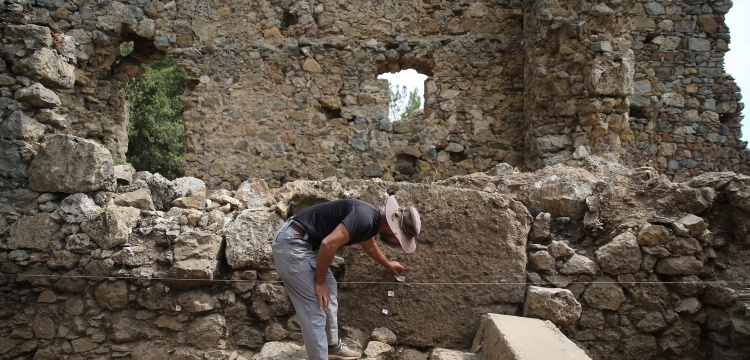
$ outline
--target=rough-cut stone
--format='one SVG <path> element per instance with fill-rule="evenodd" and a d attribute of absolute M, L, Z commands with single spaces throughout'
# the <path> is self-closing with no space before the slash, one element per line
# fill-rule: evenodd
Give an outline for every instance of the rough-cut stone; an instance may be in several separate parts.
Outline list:
<path fill-rule="evenodd" d="M 249 267 L 260 270 L 273 269 L 273 260 L 271 248 L 272 236 L 282 223 L 281 218 L 274 213 L 266 211 L 257 211 L 250 209 L 241 212 L 233 222 L 227 225 L 224 231 L 224 236 L 226 240 L 226 253 L 227 261 L 232 268 L 240 269 Z"/>
<path fill-rule="evenodd" d="M 152 200 L 151 193 L 149 189 L 142 188 L 134 191 L 123 193 L 117 194 L 114 199 L 114 203 L 120 206 L 131 207 L 143 210 L 155 210 L 154 204 Z"/>
<path fill-rule="evenodd" d="M 670 257 L 659 259 L 654 270 L 658 273 L 668 275 L 695 275 L 700 273 L 700 271 L 703 267 L 703 263 L 693 256 L 679 256 L 675 257 Z"/>
<path fill-rule="evenodd" d="M 750 179 L 745 178 L 740 180 L 733 181 L 726 187 L 726 191 L 729 202 L 733 206 L 744 210 L 750 212 Z"/>
<path fill-rule="evenodd" d="M 383 360 L 387 359 L 394 353 L 394 349 L 389 345 L 385 343 L 378 341 L 370 341 L 367 346 L 363 353 L 366 359 L 379 360 Z"/>
<path fill-rule="evenodd" d="M 14 96 L 16 100 L 24 102 L 31 106 L 43 108 L 54 108 L 61 105 L 61 101 L 55 92 L 46 88 L 41 83 L 35 83 L 33 85 L 17 90 Z"/>
<path fill-rule="evenodd" d="M 20 153 L 18 145 L 11 141 L 0 139 L 0 158 L 0 176 L 8 178 L 24 178 L 28 176 L 27 171 L 28 167 Z"/>
<path fill-rule="evenodd" d="M 555 258 L 550 255 L 548 251 L 537 251 L 529 253 L 529 263 L 532 269 L 540 271 L 546 271 L 555 270 Z"/>
<path fill-rule="evenodd" d="M 170 280 L 169 284 L 174 287 L 188 289 L 202 286 L 208 283 L 213 279 L 219 265 L 219 253 L 222 243 L 222 239 L 219 235 L 195 231 L 182 234 L 174 241 L 174 263 L 169 273 Z M 180 281 L 180 279 L 193 279 L 191 280 L 184 280 Z"/>
<path fill-rule="evenodd" d="M 236 192 L 235 198 L 244 204 L 249 208 L 263 206 L 271 200 L 271 193 L 266 182 L 261 179 L 249 179 L 240 184 L 240 185 Z"/>
<path fill-rule="evenodd" d="M 125 307 L 129 303 L 128 290 L 128 286 L 127 282 L 119 280 L 121 281 L 107 282 L 101 283 L 96 289 L 94 293 L 97 302 L 102 308 L 113 309 L 119 309 Z"/>
<path fill-rule="evenodd" d="M 543 212 L 537 215 L 532 225 L 532 228 L 529 234 L 529 240 L 536 243 L 540 243 L 550 237 L 550 226 L 551 214 Z"/>
<path fill-rule="evenodd" d="M 575 255 L 575 250 L 565 243 L 560 241 L 552 241 L 548 247 L 548 250 L 551 256 L 552 256 L 556 259 L 558 259 Z"/>
<path fill-rule="evenodd" d="M 663 245 L 667 243 L 669 239 L 669 230 L 665 226 L 659 225 L 653 225 L 648 223 L 643 225 L 638 234 L 638 242 L 640 245 L 647 246 Z"/>
<path fill-rule="evenodd" d="M 101 145 L 93 141 L 66 135 L 52 135 L 47 138 L 47 144 L 37 155 L 32 162 L 28 171 L 29 175 L 29 187 L 37 191 L 52 192 L 79 193 L 100 190 L 106 190 L 113 191 L 115 187 L 114 168 L 112 157 L 108 150 Z"/>
<path fill-rule="evenodd" d="M 218 299 L 202 291 L 194 290 L 196 291 L 191 291 L 180 294 L 177 298 L 178 303 L 187 311 L 193 313 L 209 311 L 219 306 Z"/>
<path fill-rule="evenodd" d="M 597 309 L 610 310 L 618 310 L 620 307 L 626 300 L 625 296 L 621 287 L 615 284 L 603 283 L 593 283 L 583 292 L 583 297 L 589 305 Z"/>
<path fill-rule="evenodd" d="M 45 85 L 56 88 L 72 88 L 75 80 L 75 75 L 74 73 L 75 67 L 67 62 L 53 50 L 45 47 L 36 51 L 29 57 L 21 60 L 15 64 L 13 68 L 14 72 L 28 74 L 37 78 Z"/>
<path fill-rule="evenodd" d="M 265 342 L 259 353 L 254 356 L 252 360 L 294 360 L 306 358 L 306 352 L 303 346 L 292 342 Z"/>
<path fill-rule="evenodd" d="M 103 249 L 109 249 L 127 242 L 134 227 L 140 218 L 140 210 L 130 207 L 123 207 L 115 205 L 112 203 L 106 206 L 90 217 L 81 223 L 81 229 L 95 242 Z"/>
<path fill-rule="evenodd" d="M 21 140 L 31 142 L 37 142 L 44 134 L 46 127 L 34 119 L 26 115 L 20 111 L 15 111 L 10 116 L 0 123 L 0 138 L 4 138 L 14 140 Z"/>
<path fill-rule="evenodd" d="M 524 316 L 539 318 L 544 320 L 548 320 L 559 326 L 567 326 L 574 323 L 580 318 L 582 310 L 581 304 L 577 301 L 570 290 L 564 289 L 559 289 L 543 288 L 529 285 L 526 300 L 524 304 Z"/>
<path fill-rule="evenodd" d="M 703 219 L 697 216 L 690 214 L 688 214 L 677 221 L 689 229 L 691 235 L 698 235 L 703 233 L 707 229 L 707 225 Z"/>
<path fill-rule="evenodd" d="M 701 301 L 705 304 L 713 305 L 725 308 L 733 306 L 738 298 L 736 291 L 730 288 L 726 284 L 719 282 L 721 283 L 707 283 L 704 292 L 701 296 Z"/>
<path fill-rule="evenodd" d="M 574 254 L 571 258 L 566 261 L 559 269 L 560 273 L 569 275 L 573 274 L 596 275 L 599 269 L 596 263 L 592 260 L 584 256 L 578 254 Z"/>
<path fill-rule="evenodd" d="M 605 272 L 614 275 L 637 272 L 640 268 L 643 255 L 637 241 L 635 236 L 631 232 L 626 232 L 615 237 L 608 243 L 597 250 L 596 255 L 598 263 Z"/>
<path fill-rule="evenodd" d="M 545 211 L 551 214 L 552 217 L 569 217 L 573 219 L 582 219 L 587 208 L 586 199 L 592 192 L 591 184 L 588 180 L 578 181 L 575 179 L 561 177 L 555 174 L 542 179 L 531 185 L 522 187 L 519 191 L 519 200 L 525 204 L 531 211 L 538 212 Z"/>
<path fill-rule="evenodd" d="M 56 240 L 59 234 L 60 227 L 48 213 L 40 213 L 33 216 L 23 216 L 18 221 L 11 225 L 10 232 L 7 242 L 8 249 L 24 249 L 47 250 L 51 249 L 50 243 Z"/>
<path fill-rule="evenodd" d="M 585 82 L 590 91 L 596 94 L 601 95 L 629 96 L 633 94 L 634 54 L 632 50 L 628 50 L 616 55 L 614 59 L 605 57 L 594 59 L 586 68 Z"/>
<path fill-rule="evenodd" d="M 62 200 L 57 210 L 57 213 L 62 219 L 68 223 L 78 223 L 82 222 L 100 211 L 100 209 L 90 197 L 82 193 L 79 193 L 68 196 Z"/>
<path fill-rule="evenodd" d="M 136 172 L 134 167 L 130 164 L 126 164 L 124 165 L 118 165 L 114 166 L 115 178 L 118 184 L 127 185 L 133 183 L 133 176 Z"/>

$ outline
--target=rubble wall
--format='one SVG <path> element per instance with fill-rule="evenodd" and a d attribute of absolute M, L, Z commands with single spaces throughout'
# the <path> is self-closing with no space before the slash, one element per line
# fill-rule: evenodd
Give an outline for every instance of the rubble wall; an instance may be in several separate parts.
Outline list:
<path fill-rule="evenodd" d="M 212 188 L 234 188 L 249 177 L 263 178 L 273 187 L 296 179 L 361 178 L 424 182 L 486 170 L 501 162 L 530 170 L 561 162 L 576 164 L 592 153 L 633 166 L 650 165 L 679 180 L 708 171 L 747 171 L 747 150 L 740 138 L 741 105 L 733 79 L 723 72 L 723 54 L 728 50 L 729 34 L 723 20 L 729 1 L 631 1 L 606 3 L 545 1 L 455 2 L 314 3 L 285 1 L 189 2 L 132 1 L 48 1 L 31 4 L 21 0 L 3 2 L 2 118 L 7 126 L 2 145 L 8 155 L 2 164 L 3 176 L 22 179 L 43 134 L 68 134 L 101 142 L 117 159 L 124 159 L 127 148 L 128 109 L 118 92 L 118 82 L 140 75 L 142 64 L 171 55 L 195 77 L 185 93 L 186 174 L 203 179 Z M 387 122 L 387 82 L 376 78 L 381 73 L 411 68 L 427 75 L 424 115 L 408 123 Z M 120 55 L 120 44 L 132 41 L 136 50 L 125 58 Z M 12 125 L 22 122 L 33 131 L 23 132 Z"/>
<path fill-rule="evenodd" d="M 64 183 L 87 185 L 93 177 L 100 190 L 70 194 L 54 191 L 19 189 L 2 193 L 2 204 L 10 224 L 1 230 L 0 253 L 0 357 L 44 359 L 118 357 L 136 359 L 165 358 L 267 358 L 269 349 L 299 349 L 301 333 L 291 304 L 274 270 L 269 240 L 285 217 L 324 200 L 353 197 L 381 205 L 390 193 L 421 210 L 423 225 L 416 252 L 409 255 L 383 245 L 385 255 L 406 265 L 406 282 L 398 282 L 356 246 L 340 251 L 331 268 L 339 283 L 340 323 L 344 339 L 356 349 L 374 348 L 385 358 L 408 359 L 407 355 L 427 357 L 431 347 L 469 349 L 485 312 L 550 320 L 594 359 L 666 358 L 671 359 L 743 358 L 750 344 L 748 292 L 750 248 L 750 178 L 732 173 L 708 173 L 678 185 L 649 167 L 632 170 L 589 156 L 582 169 L 557 165 L 532 173 L 519 173 L 506 164 L 494 169 L 494 175 L 479 173 L 451 178 L 433 185 L 373 180 L 342 183 L 332 178 L 321 181 L 294 181 L 272 191 L 262 179 L 250 179 L 235 190 L 208 191 L 203 180 L 188 177 L 169 181 L 160 176 L 117 166 L 112 176 L 90 177 L 73 168 Z M 54 143 L 80 141 L 73 137 L 60 137 Z M 114 178 L 119 185 L 112 191 L 106 189 Z M 110 154 L 100 145 L 99 153 Z"/>

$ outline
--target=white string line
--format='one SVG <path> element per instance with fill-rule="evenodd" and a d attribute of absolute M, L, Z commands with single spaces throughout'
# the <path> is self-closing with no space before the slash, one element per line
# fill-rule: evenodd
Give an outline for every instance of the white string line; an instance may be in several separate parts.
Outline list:
<path fill-rule="evenodd" d="M 53 278 L 57 279 L 62 278 L 105 279 L 138 280 L 145 280 L 149 281 L 156 280 L 185 281 L 220 282 L 259 283 L 282 283 L 282 280 L 258 280 L 236 279 L 196 279 L 192 278 L 188 279 L 157 277 L 145 277 L 141 278 L 135 277 L 113 276 L 62 275 L 48 274 L 18 274 L 0 273 L 0 275 L 7 276 L 45 278 Z M 396 285 L 485 285 L 536 285 L 536 283 L 528 282 L 400 282 L 394 281 L 390 282 L 382 281 L 338 281 L 337 284 L 373 284 Z M 567 282 L 568 285 L 573 284 L 682 284 L 717 284 L 721 285 L 726 284 L 741 284 L 750 286 L 750 280 L 746 281 L 703 281 L 699 282 L 691 281 L 588 281 L 575 281 Z M 553 284 L 565 282 L 549 282 Z"/>

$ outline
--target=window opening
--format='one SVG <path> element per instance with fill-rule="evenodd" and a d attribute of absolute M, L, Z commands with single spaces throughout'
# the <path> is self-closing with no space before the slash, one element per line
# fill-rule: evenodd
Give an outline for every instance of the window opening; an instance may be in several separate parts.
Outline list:
<path fill-rule="evenodd" d="M 129 119 L 127 161 L 138 171 L 146 171 L 160 174 L 169 179 L 173 179 L 184 176 L 185 147 L 183 114 L 184 108 L 182 100 L 188 84 L 195 79 L 170 56 L 147 64 L 140 64 L 139 75 L 118 83 L 120 95 L 128 101 Z M 123 59 L 138 50 L 132 41 L 120 44 L 120 54 Z"/>
<path fill-rule="evenodd" d="M 391 122 L 400 121 L 412 121 L 422 118 L 424 113 L 424 83 L 428 76 L 420 73 L 412 69 L 406 69 L 395 73 L 384 73 L 379 75 L 377 79 L 387 79 L 389 83 L 389 106 L 388 117 Z"/>

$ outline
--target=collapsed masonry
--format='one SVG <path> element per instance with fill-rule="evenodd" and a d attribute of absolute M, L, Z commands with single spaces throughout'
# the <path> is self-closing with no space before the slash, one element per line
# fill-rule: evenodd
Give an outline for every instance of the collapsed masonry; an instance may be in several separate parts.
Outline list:
<path fill-rule="evenodd" d="M 0 278 L 0 357 L 28 356 L 37 359 L 119 357 L 135 359 L 179 358 L 260 358 L 301 337 L 293 310 L 273 268 L 269 239 L 286 216 L 324 200 L 353 197 L 381 205 L 390 193 L 423 212 L 423 230 L 415 253 L 407 255 L 385 247 L 386 255 L 407 265 L 406 284 L 398 283 L 358 249 L 344 249 L 333 267 L 340 284 L 340 317 L 348 341 L 356 347 L 371 347 L 372 359 L 427 359 L 429 348 L 468 349 L 484 313 L 519 315 L 550 320 L 594 359 L 664 358 L 669 359 L 741 359 L 750 349 L 750 305 L 747 301 L 750 272 L 750 177 L 729 173 L 707 173 L 683 183 L 673 183 L 652 168 L 630 169 L 590 156 L 581 169 L 557 165 L 532 173 L 519 173 L 505 163 L 490 172 L 454 177 L 433 185 L 362 180 L 341 183 L 334 179 L 292 182 L 272 190 L 260 179 L 247 180 L 236 190 L 207 191 L 203 181 L 191 177 L 168 181 L 159 175 L 113 166 L 108 150 L 92 141 L 57 134 L 35 158 L 30 171 L 32 188 L 4 191 L 0 198 L 11 225 L 1 229 Z M 58 172 L 32 171 L 40 161 L 67 165 Z M 83 152 L 90 155 L 90 161 L 70 161 Z"/>
<path fill-rule="evenodd" d="M 422 182 L 488 170 L 500 162 L 531 170 L 558 163 L 578 164 L 590 153 L 631 166 L 651 165 L 677 182 L 709 170 L 748 173 L 749 153 L 741 139 L 739 89 L 723 70 L 723 56 L 729 48 L 729 32 L 723 20 L 732 3 L 727 0 L 493 1 L 325 2 L 281 0 L 209 1 L 42 1 L 8 0 L 2 2 L 3 35 L 0 109 L 5 128 L 23 125 L 30 130 L 22 135 L 4 128 L 0 145 L 7 156 L 0 168 L 4 177 L 22 178 L 43 134 L 64 133 L 101 142 L 118 158 L 123 159 L 127 148 L 128 105 L 117 93 L 117 82 L 139 75 L 139 64 L 170 55 L 196 77 L 186 94 L 185 131 L 188 175 L 203 179 L 210 188 L 234 189 L 246 178 L 262 178 L 274 187 L 296 179 L 361 178 Z M 427 75 L 424 118 L 410 123 L 390 123 L 387 119 L 387 84 L 378 74 L 411 68 Z M 136 50 L 122 59 L 118 46 L 129 40 Z"/>

